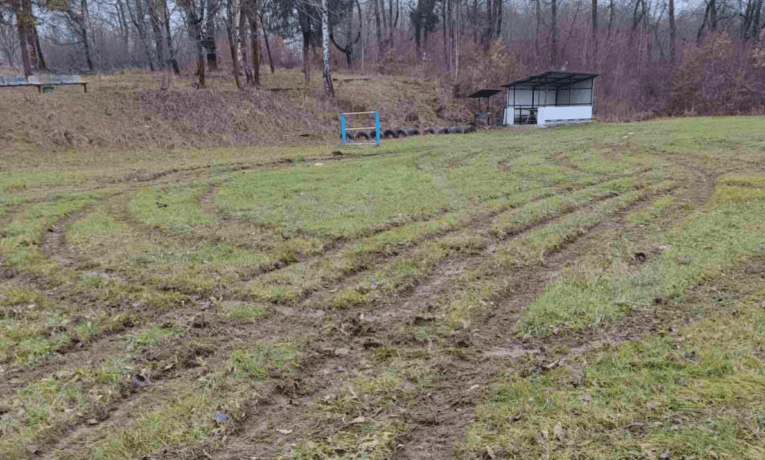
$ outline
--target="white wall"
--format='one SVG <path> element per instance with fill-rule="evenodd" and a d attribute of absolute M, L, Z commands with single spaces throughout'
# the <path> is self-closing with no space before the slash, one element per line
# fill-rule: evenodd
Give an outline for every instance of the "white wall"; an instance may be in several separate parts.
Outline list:
<path fill-rule="evenodd" d="M 510 106 L 504 108 L 504 125 L 513 125 L 514 123 L 514 108 Z"/>
<path fill-rule="evenodd" d="M 592 106 L 586 105 L 580 106 L 554 106 L 540 107 L 537 115 L 538 124 L 542 125 L 547 124 L 548 120 L 575 120 L 588 119 L 592 118 Z"/>

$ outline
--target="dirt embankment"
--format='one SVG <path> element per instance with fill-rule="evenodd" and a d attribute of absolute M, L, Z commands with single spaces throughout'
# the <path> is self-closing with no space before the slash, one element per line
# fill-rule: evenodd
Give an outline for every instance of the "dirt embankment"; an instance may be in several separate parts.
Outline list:
<path fill-rule="evenodd" d="M 53 93 L 42 95 L 33 88 L 1 88 L 0 100 L 0 150 L 26 151 L 31 150 L 161 150 L 194 146 L 222 146 L 326 141 L 337 137 L 339 111 L 380 110 L 384 127 L 448 124 L 467 117 L 468 111 L 440 97 L 435 84 L 424 81 L 407 81 L 392 79 L 338 79 L 336 100 L 324 98 L 317 78 L 307 84 L 293 71 L 279 71 L 265 79 L 264 90 L 247 89 L 238 92 L 226 76 L 210 78 L 209 90 L 195 90 L 189 77 L 175 80 L 170 91 L 160 91 L 154 75 L 133 74 L 93 77 L 86 94 L 80 87 L 57 87 Z"/>

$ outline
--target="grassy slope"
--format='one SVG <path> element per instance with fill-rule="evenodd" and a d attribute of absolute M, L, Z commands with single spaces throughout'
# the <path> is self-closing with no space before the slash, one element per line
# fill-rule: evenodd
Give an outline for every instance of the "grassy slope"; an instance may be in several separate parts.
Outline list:
<path fill-rule="evenodd" d="M 0 110 L 5 115 L 0 120 L 0 151 L 27 150 L 32 151 L 77 149 L 97 152 L 157 149 L 167 150 L 191 146 L 218 146 L 291 143 L 324 143 L 339 137 L 338 113 L 342 111 L 358 111 L 379 110 L 384 128 L 399 126 L 448 124 L 456 121 L 438 120 L 438 107 L 467 116 L 465 108 L 453 101 L 438 101 L 434 83 L 381 77 L 364 80 L 339 81 L 336 85 L 337 99 L 331 102 L 322 96 L 320 74 L 306 84 L 300 71 L 280 70 L 274 74 L 264 73 L 264 89 L 289 89 L 289 91 L 238 91 L 230 77 L 222 73 L 210 75 L 207 91 L 194 90 L 190 78 L 174 79 L 171 91 L 159 91 L 159 76 L 136 72 L 90 77 L 88 93 L 83 93 L 81 87 L 59 87 L 53 94 L 41 95 L 34 89 L 3 89 Z M 355 119 L 352 126 L 368 126 L 368 119 Z M 411 121 L 411 115 L 418 116 L 417 121 Z"/>

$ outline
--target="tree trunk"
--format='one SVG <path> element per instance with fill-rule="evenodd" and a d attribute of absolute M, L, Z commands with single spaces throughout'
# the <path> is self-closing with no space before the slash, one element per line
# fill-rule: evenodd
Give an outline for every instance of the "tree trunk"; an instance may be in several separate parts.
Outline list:
<path fill-rule="evenodd" d="M 495 30 L 495 38 L 501 38 L 502 28 L 503 6 L 503 0 L 495 0 L 496 10 L 497 8 L 496 14 L 497 22 Z"/>
<path fill-rule="evenodd" d="M 763 0 L 758 0 L 760 1 L 756 1 L 753 23 L 753 32 L 752 34 L 754 38 L 755 42 L 759 41 L 760 29 L 761 13 L 763 2 Z"/>
<path fill-rule="evenodd" d="M 423 5 L 424 0 L 418 0 L 416 8 L 414 14 L 414 29 L 416 49 L 416 57 L 418 60 L 422 58 L 421 43 L 421 37 L 422 25 L 421 21 Z"/>
<path fill-rule="evenodd" d="M 261 16 L 261 26 L 263 33 L 264 41 L 268 56 L 270 68 L 270 71 L 272 74 L 276 72 L 275 71 L 274 65 L 270 48 L 266 29 Z"/>
<path fill-rule="evenodd" d="M 19 49 L 25 75 L 28 77 L 32 75 L 32 67 L 29 56 L 28 47 L 28 25 L 32 19 L 31 10 L 27 10 L 26 7 L 29 2 L 23 2 L 20 0 L 15 0 L 12 4 L 15 10 L 16 14 L 17 31 L 18 35 L 20 49 Z"/>
<path fill-rule="evenodd" d="M 535 12 L 536 20 L 535 41 L 535 45 L 537 53 L 539 52 L 540 31 L 541 19 L 541 0 L 535 0 Z"/>
<path fill-rule="evenodd" d="M 163 71 L 166 67 L 166 54 L 164 48 L 164 43 L 162 34 L 161 23 L 158 9 L 159 5 L 157 0 L 149 0 L 149 10 L 150 22 L 154 36 L 159 69 Z"/>
<path fill-rule="evenodd" d="M 205 21 L 204 36 L 204 46 L 206 50 L 206 57 L 209 70 L 217 70 L 217 47 L 215 39 L 215 20 L 217 12 L 217 3 L 208 0 L 207 5 L 207 9 Z"/>
<path fill-rule="evenodd" d="M 484 39 L 484 51 L 489 51 L 491 39 L 494 34 L 494 26 L 495 22 L 494 11 L 495 9 L 493 0 L 486 0 L 486 16 L 487 28 L 484 34 L 483 41 Z"/>
<path fill-rule="evenodd" d="M 227 5 L 227 29 L 233 68 L 233 73 L 236 85 L 239 90 L 243 90 L 240 74 L 239 59 L 240 61 L 239 42 L 239 17 L 241 13 L 240 4 L 238 0 L 228 0 Z"/>
<path fill-rule="evenodd" d="M 551 64 L 553 68 L 557 68 L 557 41 L 558 37 L 557 10 L 557 0 L 551 0 Z"/>
<path fill-rule="evenodd" d="M 303 40 L 303 58 L 304 68 L 303 66 L 305 84 L 308 84 L 311 79 L 311 66 L 309 52 L 309 48 L 311 44 L 312 34 L 311 20 L 309 14 L 306 10 L 307 4 L 303 4 L 304 7 L 298 9 L 298 21 Z"/>
<path fill-rule="evenodd" d="M 474 0 L 473 9 L 473 21 L 474 37 L 474 41 L 477 45 L 478 43 L 478 0 Z"/>
<path fill-rule="evenodd" d="M 676 32 L 675 19 L 674 4 L 674 0 L 669 0 L 669 6 L 668 4 L 669 12 L 669 17 L 670 39 L 670 56 L 673 67 L 675 63 L 675 44 Z"/>
<path fill-rule="evenodd" d="M 247 17 L 245 5 L 241 5 L 242 10 L 239 16 L 239 32 L 240 66 L 244 71 L 247 85 L 252 85 L 254 80 L 251 68 L 249 66 L 246 54 L 246 43 Z"/>
<path fill-rule="evenodd" d="M 199 89 L 205 89 L 205 62 L 204 49 L 201 36 L 201 30 L 198 33 L 198 39 L 196 40 L 197 50 L 198 67 L 199 83 Z M 201 26 L 197 26 L 197 29 L 201 29 Z"/>
<path fill-rule="evenodd" d="M 261 88 L 259 53 L 259 35 L 258 33 L 256 5 L 254 1 L 253 1 L 248 12 L 249 21 L 251 30 L 252 58 L 253 78 L 253 85 L 257 88 Z"/>
<path fill-rule="evenodd" d="M 457 1 L 456 8 L 457 8 L 456 15 L 455 40 L 454 44 L 455 48 L 455 66 L 454 64 L 455 72 L 455 81 L 458 77 L 459 71 L 459 49 L 460 15 L 461 10 L 459 1 Z"/>
<path fill-rule="evenodd" d="M 44 71 L 48 69 L 44 59 L 37 30 L 36 25 L 33 30 L 35 46 L 37 54 L 37 58 L 38 70 Z"/>
<path fill-rule="evenodd" d="M 710 23 L 711 29 L 713 32 L 717 30 L 717 15 L 716 0 L 709 0 L 710 8 Z"/>
<path fill-rule="evenodd" d="M 89 12 L 88 7 L 87 0 L 81 0 L 81 13 L 82 23 L 81 21 L 82 37 L 86 59 L 88 67 L 91 72 L 95 69 L 92 62 L 88 36 L 89 18 Z"/>
<path fill-rule="evenodd" d="M 596 60 L 598 56 L 598 39 L 597 35 L 598 23 L 598 4 L 597 0 L 592 0 L 592 36 L 593 46 L 592 63 Z"/>
<path fill-rule="evenodd" d="M 609 11 L 608 35 L 610 38 L 610 33 L 612 29 L 612 27 L 614 16 L 614 0 L 610 0 Z"/>
<path fill-rule="evenodd" d="M 203 11 L 200 7 L 200 14 L 199 16 L 195 13 L 193 4 L 187 6 L 187 15 L 189 27 L 188 31 L 191 39 L 196 44 L 197 58 L 197 74 L 199 78 L 198 85 L 199 89 L 205 89 L 205 58 L 202 29 L 202 20 L 201 15 L 205 13 Z"/>
<path fill-rule="evenodd" d="M 697 42 L 700 43 L 702 39 L 703 35 L 703 31 L 707 23 L 707 19 L 709 16 L 710 3 L 707 3 L 702 23 L 697 33 Z"/>
<path fill-rule="evenodd" d="M 449 56 L 450 54 L 448 49 L 447 30 L 448 23 L 447 20 L 447 9 L 449 9 L 451 4 L 450 0 L 444 0 L 444 4 L 442 10 L 443 39 L 444 57 L 445 63 L 448 72 L 449 69 Z"/>
<path fill-rule="evenodd" d="M 332 98 L 335 96 L 330 67 L 330 45 L 328 21 L 329 21 L 327 4 L 327 0 L 322 0 L 322 9 L 321 13 L 322 19 L 323 58 L 323 68 L 324 90 L 326 95 Z"/>
<path fill-rule="evenodd" d="M 172 37 L 170 29 L 170 16 L 167 4 L 167 0 L 163 0 L 163 18 L 167 44 L 167 47 L 169 63 L 172 67 L 175 74 L 178 75 L 180 74 L 180 70 L 177 59 L 175 57 L 175 52 L 172 45 Z"/>
<path fill-rule="evenodd" d="M 28 50 L 27 29 L 24 22 L 25 14 L 22 7 L 19 6 L 16 11 L 17 15 L 17 27 L 20 50 L 20 54 L 24 70 L 24 74 L 28 77 L 32 75 L 32 70 Z"/>
<path fill-rule="evenodd" d="M 374 4 L 374 11 L 376 31 L 376 35 L 379 53 L 378 59 L 384 58 L 384 52 L 385 52 L 382 35 L 383 32 L 381 26 L 380 13 L 380 9 L 379 0 L 372 0 Z"/>

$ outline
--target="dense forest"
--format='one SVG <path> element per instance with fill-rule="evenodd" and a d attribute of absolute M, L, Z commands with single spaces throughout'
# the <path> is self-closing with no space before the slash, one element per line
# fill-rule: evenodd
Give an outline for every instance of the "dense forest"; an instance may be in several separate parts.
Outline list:
<path fill-rule="evenodd" d="M 454 98 L 479 88 L 500 86 L 515 78 L 552 69 L 600 73 L 597 83 L 597 111 L 619 120 L 654 114 L 710 114 L 761 113 L 765 110 L 765 28 L 762 0 L 420 0 L 262 0 L 0 0 L 0 62 L 30 74 L 41 71 L 105 73 L 127 68 L 195 75 L 199 88 L 205 88 L 205 74 L 227 72 L 240 88 L 260 85 L 262 73 L 278 68 L 303 68 L 307 81 L 328 54 L 327 67 L 360 73 L 380 73 L 447 80 Z M 331 78 L 325 84 L 326 92 L 332 92 Z"/>

